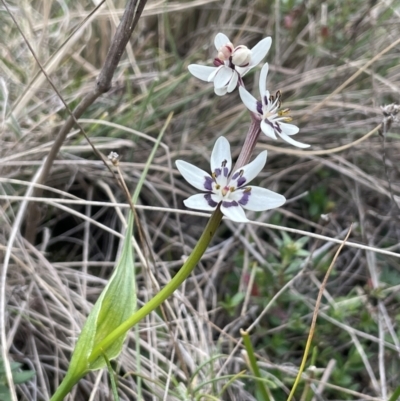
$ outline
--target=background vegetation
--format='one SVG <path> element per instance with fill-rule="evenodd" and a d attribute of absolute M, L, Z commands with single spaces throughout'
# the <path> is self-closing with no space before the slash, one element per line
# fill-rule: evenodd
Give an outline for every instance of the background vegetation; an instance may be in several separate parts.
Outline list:
<path fill-rule="evenodd" d="M 237 93 L 220 98 L 214 95 L 212 86 L 189 76 L 187 64 L 210 62 L 214 55 L 213 39 L 217 32 L 225 32 L 234 43 L 252 46 L 265 36 L 272 36 L 273 44 L 266 61 L 270 62 L 269 89 L 283 91 L 284 103 L 301 129 L 296 139 L 312 145 L 311 151 L 300 151 L 262 136 L 258 149 L 270 149 L 267 164 L 257 184 L 284 194 L 290 201 L 278 210 L 250 215 L 255 224 L 242 225 L 225 220 L 194 274 L 164 306 L 164 314 L 155 312 L 130 333 L 123 353 L 114 363 L 121 400 L 162 400 L 260 400 L 242 349 L 240 331 L 252 325 L 251 339 L 273 400 L 285 400 L 294 380 L 303 353 L 320 284 L 338 246 L 328 239 L 343 239 L 352 222 L 351 244 L 344 247 L 325 290 L 313 344 L 314 357 L 295 396 L 300 400 L 385 400 L 399 384 L 400 370 L 399 165 L 399 127 L 395 121 L 384 139 L 377 132 L 365 140 L 338 152 L 328 150 L 351 144 L 375 128 L 384 118 L 379 106 L 399 101 L 400 79 L 399 45 L 382 52 L 400 37 L 400 2 L 393 0 L 318 1 L 216 0 L 166 1 L 149 1 L 116 73 L 112 89 L 93 104 L 80 121 L 101 153 L 119 152 L 126 182 L 132 193 L 154 142 L 169 113 L 175 113 L 140 196 L 139 215 L 157 264 L 146 270 L 141 253 L 135 252 L 139 304 L 151 298 L 174 274 L 194 246 L 206 222 L 204 215 L 184 209 L 182 199 L 195 192 L 179 175 L 173 164 L 178 157 L 208 170 L 209 156 L 217 136 L 227 136 L 237 157 L 250 118 Z M 3 324 L 15 375 L 26 370 L 16 386 L 20 400 L 47 400 L 64 376 L 80 328 L 111 273 L 116 258 L 128 208 L 123 193 L 77 129 L 72 131 L 63 146 L 39 203 L 43 216 L 37 241 L 32 247 L 19 233 L 12 245 L 11 263 L 6 276 Z M 4 255 L 27 189 L 48 152 L 57 130 L 69 114 L 40 71 L 8 13 L 0 4 L 0 131 L 1 251 Z M 71 108 L 93 87 L 125 3 L 121 0 L 107 2 L 91 17 L 96 2 L 68 0 L 9 1 L 9 5 L 42 64 Z M 109 400 L 111 391 L 107 371 L 87 375 L 74 390 L 70 400 Z M 246 82 L 257 93 L 259 67 L 248 74 Z"/>

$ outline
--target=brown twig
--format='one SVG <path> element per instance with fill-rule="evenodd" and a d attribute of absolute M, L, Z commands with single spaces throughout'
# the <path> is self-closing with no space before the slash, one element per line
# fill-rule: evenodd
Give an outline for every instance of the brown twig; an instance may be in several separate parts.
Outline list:
<path fill-rule="evenodd" d="M 37 62 L 42 72 L 63 103 L 70 115 L 58 132 L 52 147 L 44 163 L 42 172 L 37 182 L 44 185 L 48 177 L 55 159 L 68 133 L 74 125 L 77 125 L 88 140 L 92 147 L 94 148 L 84 131 L 77 120 L 88 108 L 99 97 L 110 89 L 112 85 L 112 78 L 131 35 L 138 22 L 147 0 L 129 0 L 108 52 L 106 59 L 98 78 L 94 90 L 84 97 L 74 111 L 71 111 L 60 94 L 57 90 L 36 56 L 28 41 L 24 35 L 17 22 L 9 10 L 4 0 L 1 1 L 9 13 Z M 33 202 L 27 210 L 25 237 L 32 243 L 34 242 L 40 220 L 40 212 Z M 43 189 L 36 187 L 33 196 L 38 197 L 42 195 Z M 99 156 L 98 152 L 94 149 L 96 154 Z M 107 164 L 101 155 L 101 159 Z"/>

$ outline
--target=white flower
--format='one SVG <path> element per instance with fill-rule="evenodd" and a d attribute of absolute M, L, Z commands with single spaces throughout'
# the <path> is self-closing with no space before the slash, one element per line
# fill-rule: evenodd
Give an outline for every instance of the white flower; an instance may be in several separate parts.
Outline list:
<path fill-rule="evenodd" d="M 214 82 L 214 90 L 217 95 L 221 96 L 231 92 L 235 89 L 238 83 L 245 74 L 262 60 L 269 51 L 272 41 L 270 37 L 265 38 L 259 42 L 250 50 L 246 46 L 240 45 L 235 48 L 226 35 L 218 33 L 215 38 L 214 43 L 217 50 L 217 56 L 214 60 L 214 67 L 192 64 L 188 66 L 190 73 L 201 80 L 209 82 Z"/>
<path fill-rule="evenodd" d="M 278 91 L 275 96 L 271 95 L 266 88 L 266 82 L 268 71 L 268 63 L 266 63 L 261 70 L 259 84 L 259 89 L 261 97 L 261 101 L 257 101 L 244 87 L 239 87 L 240 96 L 243 102 L 249 110 L 259 116 L 261 120 L 261 129 L 265 135 L 273 139 L 277 139 L 276 134 L 277 134 L 285 141 L 299 148 L 306 148 L 310 146 L 306 144 L 296 141 L 290 137 L 299 132 L 299 128 L 292 124 L 288 124 L 292 119 L 287 114 L 291 111 L 287 109 L 280 110 L 281 106 L 281 93 Z"/>
<path fill-rule="evenodd" d="M 284 204 L 286 200 L 285 197 L 272 191 L 260 187 L 247 185 L 250 181 L 256 177 L 263 168 L 266 162 L 267 156 L 267 151 L 264 151 L 257 156 L 255 160 L 229 175 L 232 165 L 229 141 L 223 137 L 219 137 L 214 146 L 210 160 L 212 174 L 211 175 L 199 168 L 182 160 L 177 160 L 176 165 L 185 180 L 197 189 L 208 192 L 191 196 L 184 201 L 185 206 L 194 209 L 211 211 L 216 209 L 219 204 L 221 204 L 221 211 L 228 219 L 238 222 L 246 222 L 248 221 L 242 208 L 254 211 L 262 211 L 278 207 Z"/>

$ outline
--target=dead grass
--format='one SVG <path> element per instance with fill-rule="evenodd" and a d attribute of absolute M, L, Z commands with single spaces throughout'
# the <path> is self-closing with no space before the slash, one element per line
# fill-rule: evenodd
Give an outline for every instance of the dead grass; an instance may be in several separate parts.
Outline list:
<path fill-rule="evenodd" d="M 270 62 L 269 87 L 283 92 L 285 104 L 301 129 L 298 140 L 312 144 L 311 152 L 302 152 L 262 138 L 257 149 L 271 149 L 259 184 L 285 195 L 290 201 L 281 209 L 256 215 L 256 224 L 240 225 L 225 220 L 194 274 L 165 305 L 168 321 L 155 312 L 129 334 L 124 351 L 115 363 L 121 400 L 136 400 L 140 391 L 144 400 L 220 399 L 245 401 L 257 399 L 253 380 L 241 352 L 239 329 L 253 326 L 252 340 L 274 399 L 283 400 L 297 373 L 320 283 L 337 247 L 330 239 L 342 240 L 351 222 L 356 225 L 324 293 L 314 344 L 318 349 L 316 373 L 307 372 L 310 386 L 306 398 L 386 400 L 399 382 L 399 232 L 398 207 L 400 192 L 399 169 L 399 128 L 395 122 L 386 137 L 386 172 L 383 160 L 382 138 L 376 133 L 361 142 L 353 144 L 383 121 L 380 105 L 398 101 L 400 74 L 398 44 L 368 64 L 399 38 L 399 3 L 394 1 L 304 3 L 227 0 L 200 0 L 183 2 L 150 1 L 115 76 L 113 89 L 92 106 L 81 121 L 98 149 L 106 155 L 113 149 L 122 155 L 122 167 L 128 187 L 133 192 L 154 141 L 171 110 L 175 114 L 140 195 L 139 215 L 157 263 L 146 271 L 140 249 L 136 249 L 138 297 L 143 305 L 172 277 L 195 244 L 206 222 L 204 214 L 184 210 L 182 200 L 194 191 L 178 174 L 173 163 L 179 157 L 206 168 L 215 137 L 226 135 L 237 155 L 250 119 L 236 93 L 219 99 L 213 95 L 212 87 L 189 76 L 186 65 L 213 57 L 212 40 L 220 30 L 234 41 L 252 45 L 269 34 L 274 42 L 266 61 Z M 0 44 L 1 180 L 1 253 L 11 257 L 2 269 L 5 297 L 1 306 L 9 358 L 36 372 L 35 379 L 17 386 L 19 400 L 48 400 L 65 373 L 73 346 L 87 315 L 111 274 L 128 210 L 122 192 L 78 131 L 71 131 L 54 166 L 42 199 L 36 200 L 44 212 L 38 240 L 34 247 L 22 238 L 23 214 L 36 175 L 67 112 L 40 72 L 16 28 L 2 6 L 0 10 Z M 109 2 L 87 20 L 94 3 L 39 1 L 10 3 L 13 12 L 56 86 L 71 107 L 93 86 L 125 2 Z M 70 395 L 70 400 L 110 400 L 107 373 L 103 371 L 86 376 Z M 310 254 L 297 254 L 282 240 L 286 228 L 292 242 L 309 235 L 309 241 L 302 247 Z M 259 69 L 247 77 L 246 83 L 257 83 Z M 229 380 L 247 368 L 247 376 L 239 376 L 228 385 Z"/>

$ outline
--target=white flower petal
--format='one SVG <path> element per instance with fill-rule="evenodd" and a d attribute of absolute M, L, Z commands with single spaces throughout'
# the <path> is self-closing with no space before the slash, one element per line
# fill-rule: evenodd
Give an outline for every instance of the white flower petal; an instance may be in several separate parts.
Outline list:
<path fill-rule="evenodd" d="M 261 70 L 259 82 L 259 90 L 261 97 L 262 99 L 266 93 L 266 83 L 269 67 L 268 63 L 265 63 Z"/>
<path fill-rule="evenodd" d="M 239 87 L 239 92 L 241 99 L 244 104 L 250 111 L 254 113 L 259 114 L 257 108 L 257 101 L 244 87 L 240 86 Z"/>
<path fill-rule="evenodd" d="M 217 67 L 213 67 L 200 65 L 196 64 L 192 64 L 188 66 L 188 68 L 189 72 L 194 76 L 199 79 L 204 81 L 208 81 L 209 76 L 215 71 L 217 70 Z"/>
<path fill-rule="evenodd" d="M 226 160 L 226 167 L 229 173 L 232 167 L 232 162 L 229 142 L 226 138 L 221 136 L 216 140 L 211 156 L 210 164 L 211 166 L 211 172 L 214 172 L 216 168 L 221 168 L 222 161 Z"/>
<path fill-rule="evenodd" d="M 243 67 L 235 66 L 235 69 L 241 78 L 242 77 L 252 68 L 247 67 Z"/>
<path fill-rule="evenodd" d="M 226 66 L 221 66 L 214 79 L 214 84 L 215 88 L 221 88 L 227 85 L 228 83 L 231 79 L 234 72 L 235 71 Z"/>
<path fill-rule="evenodd" d="M 218 33 L 215 38 L 214 41 L 215 46 L 218 51 L 222 46 L 223 46 L 230 42 L 229 38 L 224 34 L 222 33 Z"/>
<path fill-rule="evenodd" d="M 277 139 L 274 129 L 268 124 L 263 120 L 262 119 L 260 127 L 263 133 L 269 137 L 273 139 Z"/>
<path fill-rule="evenodd" d="M 266 37 L 268 38 L 265 38 L 259 42 L 251 49 L 252 53 L 252 59 L 249 67 L 251 68 L 255 66 L 260 63 L 262 59 L 266 56 L 271 46 L 272 42 L 272 41 L 271 37 Z"/>
<path fill-rule="evenodd" d="M 299 128 L 296 126 L 292 124 L 282 123 L 280 122 L 279 124 L 281 128 L 282 132 L 282 134 L 289 135 L 294 135 L 298 133 L 299 132 Z"/>
<path fill-rule="evenodd" d="M 227 92 L 230 93 L 237 87 L 237 85 L 239 77 L 238 73 L 235 71 L 234 71 L 231 79 L 227 87 Z"/>
<path fill-rule="evenodd" d="M 262 211 L 267 210 L 278 207 L 282 205 L 286 202 L 286 198 L 282 195 L 264 188 L 255 186 L 250 186 L 251 190 L 248 197 L 242 197 L 246 194 L 243 189 L 242 191 L 238 190 L 231 194 L 230 198 L 238 201 L 243 200 L 240 204 L 244 209 L 255 211 Z"/>
<path fill-rule="evenodd" d="M 260 172 L 264 167 L 266 163 L 267 159 L 267 151 L 265 150 L 260 153 L 252 162 L 242 167 L 241 170 L 243 170 L 243 175 L 246 179 L 247 184 L 248 183 L 254 179 Z"/>
<path fill-rule="evenodd" d="M 207 78 L 207 81 L 210 82 L 214 81 L 215 77 L 222 68 L 226 68 L 224 67 L 226 66 L 222 65 L 218 67 L 215 67 L 215 68 Z"/>
<path fill-rule="evenodd" d="M 193 165 L 182 160 L 177 160 L 175 163 L 179 171 L 186 181 L 190 184 L 197 189 L 204 191 L 208 189 L 205 186 L 206 178 L 212 179 L 210 175 L 206 172 L 199 168 Z"/>
<path fill-rule="evenodd" d="M 227 94 L 227 86 L 220 88 L 215 88 L 214 86 L 214 91 L 216 95 L 221 96 L 225 96 L 223 95 Z"/>
<path fill-rule="evenodd" d="M 188 198 L 183 202 L 185 206 L 192 209 L 201 210 L 211 211 L 216 209 L 216 205 L 212 207 L 206 199 L 206 194 L 196 194 L 194 195 L 193 195 Z"/>
<path fill-rule="evenodd" d="M 229 219 L 236 222 L 247 222 L 249 221 L 246 216 L 243 210 L 240 206 L 235 206 L 225 207 L 222 202 L 221 207 L 221 212 Z"/>
<path fill-rule="evenodd" d="M 232 176 L 232 180 L 230 181 L 229 185 L 235 185 L 235 180 L 239 188 L 247 184 L 257 176 L 264 167 L 267 159 L 267 151 L 263 151 L 250 163 L 242 167 L 234 172 Z M 241 178 L 234 179 L 235 175 L 242 170 Z"/>
<path fill-rule="evenodd" d="M 289 136 L 285 134 L 281 133 L 278 133 L 283 140 L 294 146 L 301 148 L 307 148 L 311 146 L 307 144 L 306 144 L 296 141 Z"/>

